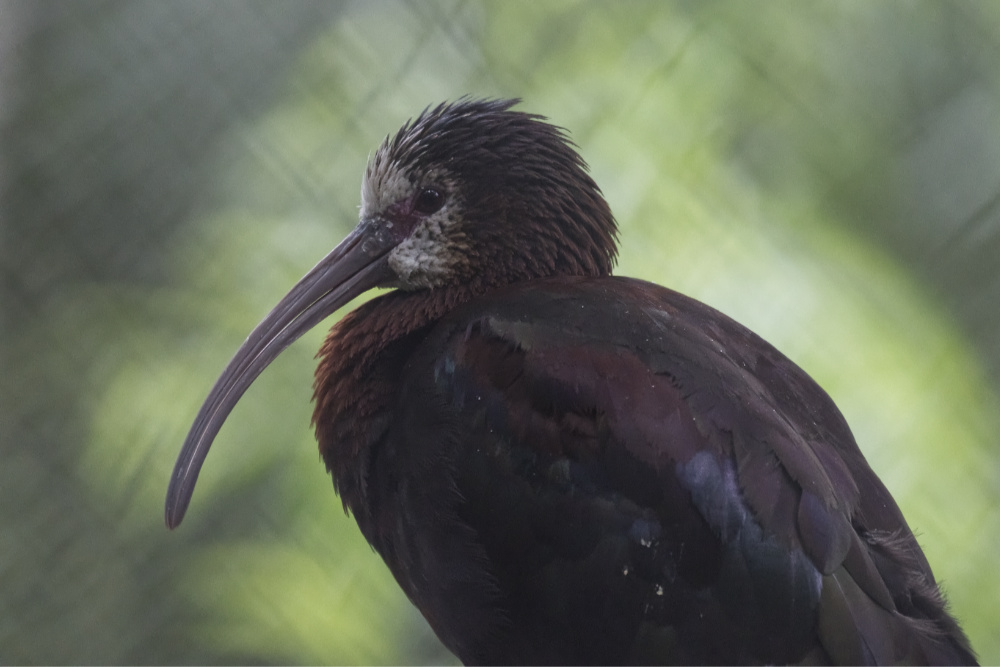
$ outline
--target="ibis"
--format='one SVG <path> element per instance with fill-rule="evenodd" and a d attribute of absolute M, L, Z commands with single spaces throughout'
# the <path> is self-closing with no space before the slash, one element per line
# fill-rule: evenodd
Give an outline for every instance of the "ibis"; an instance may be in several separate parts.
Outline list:
<path fill-rule="evenodd" d="M 618 231 L 612 212 L 566 132 L 535 115 L 513 109 L 518 100 L 463 99 L 426 109 L 380 145 L 364 170 L 359 225 L 302 278 L 250 334 L 218 379 L 195 420 L 171 477 L 165 509 L 169 528 L 180 524 L 213 439 L 248 386 L 291 343 L 360 293 L 388 287 L 333 325 L 322 347 L 314 384 L 314 425 L 321 455 L 345 508 L 446 647 L 466 664 L 778 664 L 973 664 L 976 659 L 897 504 L 868 464 L 835 402 L 803 370 L 750 330 L 703 303 L 656 284 L 613 275 Z"/>

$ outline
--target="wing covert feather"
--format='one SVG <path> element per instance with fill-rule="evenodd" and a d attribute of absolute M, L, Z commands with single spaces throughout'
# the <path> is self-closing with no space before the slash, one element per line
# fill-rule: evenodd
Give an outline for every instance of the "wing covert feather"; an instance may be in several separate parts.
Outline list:
<path fill-rule="evenodd" d="M 426 349 L 434 350 L 434 385 L 481 435 L 470 438 L 531 458 L 533 467 L 506 463 L 540 493 L 555 489 L 571 498 L 585 494 L 606 498 L 618 516 L 628 516 L 622 529 L 630 541 L 659 549 L 647 573 L 657 595 L 684 577 L 683 587 L 667 590 L 678 610 L 656 614 L 656 596 L 645 606 L 653 628 L 684 622 L 680 608 L 698 609 L 702 617 L 738 618 L 747 635 L 739 638 L 765 661 L 781 662 L 797 658 L 773 652 L 788 647 L 824 661 L 847 655 L 853 660 L 911 659 L 940 649 L 937 643 L 948 621 L 928 567 L 897 507 L 863 458 L 846 423 L 830 398 L 798 367 L 750 331 L 707 306 L 659 286 L 628 279 L 595 282 L 555 278 L 543 288 L 501 290 L 487 302 L 459 309 L 436 328 Z M 682 551 L 700 529 L 718 542 L 699 566 L 682 562 Z M 874 547 L 869 534 L 891 534 L 917 551 L 912 557 L 900 556 L 908 547 Z M 849 622 L 860 633 L 854 645 L 846 645 L 830 630 Z M 627 548 L 619 554 L 628 572 L 631 555 Z M 478 494 L 468 481 L 461 492 L 472 498 Z M 900 578 L 891 571 L 902 566 L 909 574 Z M 971 659 L 961 646 L 957 660 Z M 631 479 L 646 480 L 629 489 Z M 692 519 L 706 528 L 691 529 Z M 700 596 L 713 598 L 708 608 Z"/>

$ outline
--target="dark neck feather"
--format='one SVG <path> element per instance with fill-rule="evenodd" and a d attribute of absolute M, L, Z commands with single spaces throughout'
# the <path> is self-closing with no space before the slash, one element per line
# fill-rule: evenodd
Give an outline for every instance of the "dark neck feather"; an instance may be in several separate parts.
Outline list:
<path fill-rule="evenodd" d="M 318 354 L 321 359 L 315 375 L 313 419 L 321 455 L 346 508 L 356 513 L 363 511 L 365 465 L 365 454 L 382 432 L 387 411 L 398 387 L 398 374 L 408 356 L 429 328 L 451 309 L 488 290 L 483 286 L 458 285 L 434 290 L 413 292 L 394 291 L 375 298 L 354 310 L 333 326 Z"/>

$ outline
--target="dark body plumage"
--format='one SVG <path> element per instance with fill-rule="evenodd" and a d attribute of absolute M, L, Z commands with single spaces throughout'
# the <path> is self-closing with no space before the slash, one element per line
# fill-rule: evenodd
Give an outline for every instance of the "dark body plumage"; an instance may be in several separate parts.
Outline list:
<path fill-rule="evenodd" d="M 373 245 L 349 296 L 375 284 L 399 288 L 357 308 L 330 331 L 317 372 L 315 421 L 321 452 L 339 493 L 365 535 L 446 645 L 466 663 L 972 663 L 975 659 L 964 636 L 947 611 L 923 554 L 892 498 L 867 464 L 837 406 L 804 372 L 756 335 L 708 306 L 651 283 L 609 276 L 615 253 L 613 217 L 580 159 L 557 130 L 536 117 L 508 110 L 512 103 L 465 101 L 429 110 L 381 147 L 369 166 L 363 191 L 362 224 L 344 244 L 352 262 L 366 241 Z M 308 316 L 249 339 L 264 361 L 233 359 L 234 374 L 255 376 L 277 352 L 264 347 L 270 335 L 286 345 L 344 297 L 338 291 L 332 302 L 310 312 L 319 297 L 293 298 Z M 229 410 L 215 407 L 191 431 L 213 435 Z M 233 403 L 226 373 L 206 405 Z M 168 505 L 168 524 L 177 523 L 187 501 L 180 491 L 178 503 Z M 183 488 L 190 465 L 174 481 Z"/>

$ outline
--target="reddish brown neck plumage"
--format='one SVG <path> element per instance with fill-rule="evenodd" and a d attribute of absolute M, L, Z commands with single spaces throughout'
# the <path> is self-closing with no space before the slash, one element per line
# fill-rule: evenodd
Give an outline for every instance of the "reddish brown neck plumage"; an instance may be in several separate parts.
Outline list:
<path fill-rule="evenodd" d="M 460 285 L 431 291 L 405 292 L 397 290 L 377 297 L 355 309 L 332 328 L 318 354 L 321 359 L 315 375 L 313 420 L 321 454 L 346 507 L 357 513 L 363 496 L 365 465 L 361 459 L 380 433 L 379 420 L 398 386 L 398 373 L 407 357 L 427 329 L 453 308 L 484 292 L 485 288 Z"/>

